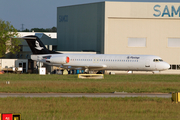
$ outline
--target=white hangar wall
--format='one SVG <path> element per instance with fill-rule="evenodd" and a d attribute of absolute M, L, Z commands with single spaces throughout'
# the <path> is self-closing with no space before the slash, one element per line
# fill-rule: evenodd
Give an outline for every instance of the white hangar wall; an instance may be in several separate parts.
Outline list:
<path fill-rule="evenodd" d="M 57 28 L 58 50 L 63 51 L 75 51 L 92 50 L 98 53 L 111 54 L 149 54 L 156 55 L 161 57 L 167 62 L 173 65 L 180 65 L 180 3 L 175 3 L 139 2 L 114 2 L 106 1 L 104 2 L 94 3 L 61 7 L 57 7 Z"/>
<path fill-rule="evenodd" d="M 99 53 L 103 53 L 104 51 L 104 21 L 104 3 L 90 3 L 92 4 L 77 5 L 62 7 L 58 7 L 57 10 L 57 30 L 58 46 L 58 50 L 61 51 L 94 51 Z"/>
<path fill-rule="evenodd" d="M 180 3 L 151 3 L 143 2 L 145 3 L 137 2 L 105 2 L 105 42 L 104 53 L 107 54 L 151 54 L 156 55 L 162 57 L 166 61 L 171 64 L 175 64 L 180 65 Z"/>

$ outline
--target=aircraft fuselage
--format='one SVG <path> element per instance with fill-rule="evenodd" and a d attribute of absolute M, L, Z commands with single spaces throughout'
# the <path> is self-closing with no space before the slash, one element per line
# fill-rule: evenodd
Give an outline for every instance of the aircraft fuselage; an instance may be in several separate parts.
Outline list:
<path fill-rule="evenodd" d="M 34 60 L 42 62 L 46 64 L 60 66 L 64 68 L 71 69 L 80 69 L 99 70 L 113 70 L 132 71 L 160 71 L 169 69 L 170 65 L 162 60 L 160 57 L 152 55 L 134 55 L 106 54 L 47 54 L 45 55 L 33 55 L 30 57 Z M 67 63 L 66 58 L 70 59 L 69 60 Z M 46 56 L 50 56 L 50 58 L 46 58 Z M 55 61 L 52 60 L 54 59 Z"/>

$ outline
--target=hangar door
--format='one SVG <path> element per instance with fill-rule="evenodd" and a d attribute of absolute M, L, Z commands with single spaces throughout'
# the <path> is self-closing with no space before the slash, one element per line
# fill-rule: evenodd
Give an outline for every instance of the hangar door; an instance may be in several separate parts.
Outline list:
<path fill-rule="evenodd" d="M 163 58 L 162 54 L 165 52 L 169 54 L 173 54 L 172 53 L 168 53 L 167 48 L 167 41 L 169 37 L 176 38 L 180 37 L 180 19 L 132 19 L 112 18 L 108 18 L 108 21 L 105 28 L 107 32 L 106 31 L 105 52 L 107 54 L 148 54 L 159 55 Z M 134 40 L 136 40 L 135 42 L 131 44 L 127 42 L 129 41 L 130 42 Z M 137 42 L 137 46 L 133 46 L 132 44 L 136 44 Z"/>

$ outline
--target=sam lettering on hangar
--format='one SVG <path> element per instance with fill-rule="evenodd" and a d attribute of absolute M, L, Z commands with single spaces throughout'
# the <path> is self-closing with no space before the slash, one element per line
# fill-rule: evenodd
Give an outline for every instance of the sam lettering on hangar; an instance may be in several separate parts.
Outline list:
<path fill-rule="evenodd" d="M 161 5 L 155 5 L 154 8 L 153 8 L 156 13 L 153 14 L 153 16 L 158 17 L 165 17 L 163 16 L 174 17 L 176 15 L 178 15 L 180 18 L 180 6 L 178 7 L 174 7 L 174 5 L 173 5 L 170 7 L 169 8 L 166 4 L 165 6 L 163 10 L 164 11 L 160 11 Z"/>
<path fill-rule="evenodd" d="M 68 22 L 68 15 L 59 15 L 59 22 Z"/>

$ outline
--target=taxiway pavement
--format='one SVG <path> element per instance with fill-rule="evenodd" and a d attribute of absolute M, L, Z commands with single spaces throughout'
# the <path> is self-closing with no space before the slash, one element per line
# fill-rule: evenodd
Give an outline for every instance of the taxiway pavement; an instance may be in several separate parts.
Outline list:
<path fill-rule="evenodd" d="M 0 93 L 0 98 L 11 97 L 73 97 L 71 98 L 76 97 L 100 97 L 104 98 L 113 97 L 123 97 L 121 98 L 128 97 L 150 97 L 167 98 L 171 98 L 172 94 L 168 93 L 121 93 L 117 92 L 115 93 Z"/>

